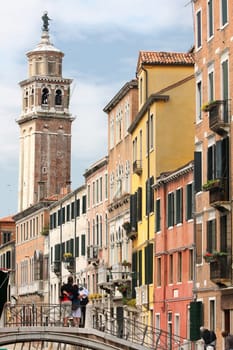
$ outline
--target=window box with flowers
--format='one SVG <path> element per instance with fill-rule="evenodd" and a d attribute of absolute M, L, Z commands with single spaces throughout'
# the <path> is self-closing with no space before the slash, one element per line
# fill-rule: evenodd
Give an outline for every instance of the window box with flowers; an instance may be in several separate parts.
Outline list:
<path fill-rule="evenodd" d="M 66 262 L 71 262 L 69 261 L 73 260 L 73 256 L 72 253 L 68 252 L 67 252 L 63 254 L 63 261 Z"/>
<path fill-rule="evenodd" d="M 215 262 L 220 258 L 229 255 L 225 252 L 218 251 L 215 251 L 211 252 L 206 252 L 203 256 L 204 260 L 208 263 Z"/>

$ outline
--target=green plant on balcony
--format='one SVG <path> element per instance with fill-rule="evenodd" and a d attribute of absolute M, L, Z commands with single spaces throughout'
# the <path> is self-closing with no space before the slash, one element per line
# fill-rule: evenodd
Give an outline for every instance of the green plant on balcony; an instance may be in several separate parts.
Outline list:
<path fill-rule="evenodd" d="M 134 298 L 132 299 L 130 299 L 126 301 L 126 305 L 130 307 L 136 307 L 136 299 Z"/>
<path fill-rule="evenodd" d="M 49 226 L 45 226 L 42 228 L 41 235 L 46 236 L 48 236 L 49 232 Z"/>
<path fill-rule="evenodd" d="M 206 112 L 211 110 L 211 109 L 216 103 L 216 102 L 214 99 L 213 101 L 209 101 L 209 102 L 203 105 L 201 109 L 203 110 L 201 111 L 206 111 Z"/>
<path fill-rule="evenodd" d="M 72 253 L 68 252 L 67 252 L 63 254 L 63 261 L 66 262 L 71 262 L 69 261 L 73 260 L 73 256 Z"/>
<path fill-rule="evenodd" d="M 126 233 L 130 233 L 131 229 L 131 225 L 130 222 L 126 221 L 128 222 L 124 222 L 122 226 L 126 232 Z"/>
<path fill-rule="evenodd" d="M 126 260 L 123 260 L 122 262 L 122 266 L 126 267 L 130 267 L 131 265 L 131 263 Z"/>
<path fill-rule="evenodd" d="M 208 191 L 213 188 L 218 187 L 220 186 L 221 182 L 221 180 L 219 179 L 210 179 L 212 180 L 208 180 L 207 183 L 205 183 L 202 187 L 203 191 Z"/>
<path fill-rule="evenodd" d="M 208 263 L 214 262 L 216 261 L 220 258 L 224 256 L 225 256 L 229 255 L 225 252 L 219 251 L 208 252 L 208 250 L 203 256 L 204 260 Z"/>

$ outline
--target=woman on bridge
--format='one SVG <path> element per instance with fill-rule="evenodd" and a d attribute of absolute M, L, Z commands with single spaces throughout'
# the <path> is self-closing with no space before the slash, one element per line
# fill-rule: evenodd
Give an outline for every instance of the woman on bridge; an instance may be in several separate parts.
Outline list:
<path fill-rule="evenodd" d="M 63 284 L 61 287 L 61 303 L 62 309 L 63 325 L 64 327 L 68 327 L 68 320 L 70 316 L 71 318 L 71 313 L 73 290 L 73 277 L 71 276 L 69 276 L 66 284 Z"/>

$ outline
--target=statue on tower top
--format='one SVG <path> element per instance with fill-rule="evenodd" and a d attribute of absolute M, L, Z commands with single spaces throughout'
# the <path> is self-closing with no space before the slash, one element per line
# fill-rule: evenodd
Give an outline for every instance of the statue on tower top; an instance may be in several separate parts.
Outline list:
<path fill-rule="evenodd" d="M 48 31 L 49 21 L 50 20 L 51 20 L 48 16 L 48 15 L 47 11 L 45 11 L 42 17 L 43 23 L 43 25 L 42 30 L 44 31 Z"/>

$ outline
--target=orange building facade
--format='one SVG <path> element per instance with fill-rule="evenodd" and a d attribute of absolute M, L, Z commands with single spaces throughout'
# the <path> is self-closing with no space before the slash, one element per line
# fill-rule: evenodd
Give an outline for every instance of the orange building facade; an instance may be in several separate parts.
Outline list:
<path fill-rule="evenodd" d="M 154 309 L 155 327 L 163 330 L 167 332 L 167 342 L 168 348 L 173 348 L 179 336 L 181 343 L 189 338 L 189 305 L 192 299 L 192 294 L 194 274 L 193 275 L 194 249 L 193 245 L 194 235 L 194 228 L 192 215 L 193 209 L 193 163 L 191 162 L 184 166 L 171 172 L 163 173 L 158 177 L 154 187 L 155 191 L 155 213 L 156 217 L 155 236 L 155 265 L 156 267 L 154 277 Z M 177 339 L 173 335 L 175 334 Z"/>

